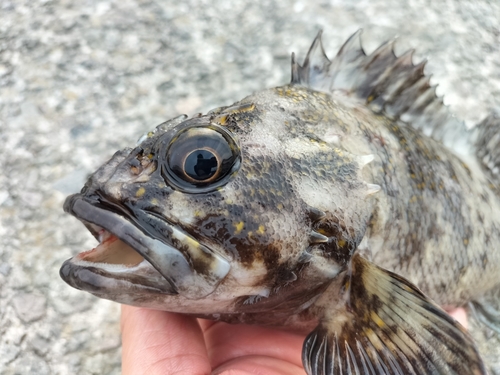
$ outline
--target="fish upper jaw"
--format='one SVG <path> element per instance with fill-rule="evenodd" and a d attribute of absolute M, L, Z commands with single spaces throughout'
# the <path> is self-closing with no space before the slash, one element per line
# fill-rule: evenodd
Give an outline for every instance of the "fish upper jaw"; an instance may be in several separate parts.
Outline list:
<path fill-rule="evenodd" d="M 132 293 L 136 290 L 149 288 L 152 292 L 181 295 L 187 299 L 200 299 L 212 293 L 229 272 L 230 266 L 228 261 L 199 243 L 175 226 L 163 222 L 168 241 L 156 239 L 145 233 L 127 217 L 100 206 L 98 201 L 76 193 L 66 199 L 64 206 L 65 211 L 80 219 L 101 243 L 94 249 L 81 253 L 65 262 L 61 268 L 60 275 L 69 285 L 98 294 L 122 292 L 130 288 Z"/>

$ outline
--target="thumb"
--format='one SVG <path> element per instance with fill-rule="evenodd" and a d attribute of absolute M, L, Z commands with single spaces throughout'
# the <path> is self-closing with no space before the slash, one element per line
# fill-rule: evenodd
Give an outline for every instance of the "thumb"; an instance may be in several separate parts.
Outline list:
<path fill-rule="evenodd" d="M 153 375 L 187 374 L 200 375 L 210 374 L 211 370 L 202 332 L 195 318 L 188 317 L 177 314 L 122 305 L 121 325 L 122 337 L 122 375 L 140 375 L 144 374 Z"/>

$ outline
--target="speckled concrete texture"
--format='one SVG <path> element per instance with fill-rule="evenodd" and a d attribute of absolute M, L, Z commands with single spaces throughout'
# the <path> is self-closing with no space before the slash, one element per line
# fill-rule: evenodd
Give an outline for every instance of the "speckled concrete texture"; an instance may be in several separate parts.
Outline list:
<path fill-rule="evenodd" d="M 364 28 L 364 43 L 368 51 L 395 35 L 400 36 L 397 52 L 416 47 L 415 61 L 429 56 L 427 71 L 434 74 L 433 82 L 440 84 L 438 91 L 456 115 L 472 126 L 500 103 L 500 3 L 496 0 L 461 1 L 407 0 L 236 1 L 222 0 L 153 1 L 149 0 L 92 1 L 48 0 L 37 1 L 1 0 L 0 5 L 0 242 L 0 374 L 120 374 L 119 306 L 70 288 L 59 278 L 58 270 L 64 260 L 96 243 L 78 221 L 62 212 L 62 204 L 66 195 L 79 190 L 86 176 L 119 149 L 133 144 L 142 134 L 161 122 L 182 113 L 193 114 L 231 103 L 254 91 L 288 82 L 290 73 L 290 53 L 296 50 L 301 61 L 317 31 L 324 28 L 325 49 L 333 55 L 344 40 L 360 27 Z"/>

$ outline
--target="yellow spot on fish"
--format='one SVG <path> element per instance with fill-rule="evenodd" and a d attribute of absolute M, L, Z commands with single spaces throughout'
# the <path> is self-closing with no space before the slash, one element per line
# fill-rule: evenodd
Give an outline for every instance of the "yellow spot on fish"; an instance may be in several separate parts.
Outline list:
<path fill-rule="evenodd" d="M 194 217 L 198 217 L 197 218 L 205 216 L 203 211 L 197 210 L 195 210 L 194 213 Z"/>
<path fill-rule="evenodd" d="M 283 204 L 282 203 L 278 203 L 277 206 L 278 209 L 281 210 L 283 209 Z"/>
<path fill-rule="evenodd" d="M 339 247 L 343 248 L 346 244 L 346 241 L 344 239 L 340 239 L 339 241 L 338 239 L 338 243 L 337 241 Z"/>
<path fill-rule="evenodd" d="M 235 230 L 234 234 L 236 235 L 240 234 L 244 227 L 244 223 L 245 222 L 241 221 L 237 223 L 233 223 L 234 228 L 235 226 Z"/>
<path fill-rule="evenodd" d="M 157 198 L 152 198 L 150 202 L 152 205 L 157 206 L 158 204 L 159 203 Z"/>
<path fill-rule="evenodd" d="M 349 288 L 350 286 L 350 282 L 351 281 L 347 280 L 344 285 L 344 290 L 346 290 L 346 292 Z"/>
<path fill-rule="evenodd" d="M 323 228 L 319 228 L 315 230 L 317 231 L 317 232 L 324 235 L 328 236 L 328 232 Z"/>
<path fill-rule="evenodd" d="M 375 313 L 377 312 L 371 311 L 371 317 L 372 321 L 376 324 L 381 328 L 383 328 L 385 325 L 384 321 Z"/>
<path fill-rule="evenodd" d="M 414 291 L 407 285 L 403 285 L 403 288 L 407 291 L 413 294 L 414 294 Z"/>
<path fill-rule="evenodd" d="M 341 157 L 343 156 L 343 152 L 339 149 L 334 149 L 335 153 L 340 157 Z"/>
<path fill-rule="evenodd" d="M 197 241 L 189 237 L 186 237 L 185 241 L 187 246 L 194 249 L 198 249 L 200 245 Z"/>
<path fill-rule="evenodd" d="M 144 195 L 145 191 L 146 191 L 144 187 L 140 187 L 137 191 L 135 195 L 138 198 L 142 197 Z"/>
<path fill-rule="evenodd" d="M 214 122 L 220 125 L 224 125 L 226 124 L 228 115 L 219 115 L 221 116 L 217 116 L 214 120 Z"/>
<path fill-rule="evenodd" d="M 469 241 L 466 237 L 463 241 L 464 245 L 466 245 L 466 247 L 469 243 Z"/>
<path fill-rule="evenodd" d="M 231 111 L 231 113 L 241 113 L 253 111 L 255 108 L 255 104 L 253 103 L 248 103 L 250 104 L 246 104 L 238 106 L 238 107 Z"/>
<path fill-rule="evenodd" d="M 259 225 L 257 232 L 259 234 L 264 234 L 265 230 L 265 226 L 263 225 Z"/>

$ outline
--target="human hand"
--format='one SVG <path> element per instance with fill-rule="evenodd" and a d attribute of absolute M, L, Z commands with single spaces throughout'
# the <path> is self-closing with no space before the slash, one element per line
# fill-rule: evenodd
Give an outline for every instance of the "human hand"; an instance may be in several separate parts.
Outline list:
<path fill-rule="evenodd" d="M 464 328 L 468 329 L 468 325 L 467 316 L 466 310 L 463 308 L 455 308 L 457 309 L 447 310 L 448 314 L 451 316 L 461 324 Z"/>
<path fill-rule="evenodd" d="M 301 360 L 301 350 L 305 336 L 276 329 L 245 325 L 232 325 L 221 322 L 208 321 L 177 314 L 122 305 L 121 327 L 122 331 L 122 375 L 129 375 L 169 375 L 173 374 L 200 375 L 212 374 L 223 375 L 246 375 L 250 374 L 283 375 L 305 375 Z"/>
<path fill-rule="evenodd" d="M 231 325 L 221 322 L 208 321 L 177 314 L 122 305 L 121 327 L 122 331 L 122 375 L 158 374 L 165 375 L 177 374 L 196 375 L 214 374 L 221 375 L 246 375 L 251 374 L 284 375 L 305 374 L 301 361 L 301 350 L 305 336 L 269 328 L 245 325 Z M 464 309 L 457 309 L 448 312 L 463 325 L 466 326 L 466 315 Z"/>

